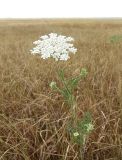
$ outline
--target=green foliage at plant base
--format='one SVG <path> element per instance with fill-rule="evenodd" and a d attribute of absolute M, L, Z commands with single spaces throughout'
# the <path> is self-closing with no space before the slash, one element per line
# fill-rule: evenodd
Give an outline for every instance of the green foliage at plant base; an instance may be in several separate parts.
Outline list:
<path fill-rule="evenodd" d="M 92 118 L 90 113 L 88 112 L 86 112 L 83 118 L 78 120 L 76 124 L 74 125 L 76 126 L 71 125 L 74 123 L 72 122 L 70 122 L 68 126 L 68 129 L 71 135 L 71 137 L 73 141 L 81 146 L 85 146 L 84 145 L 88 136 L 91 132 L 93 129 Z"/>

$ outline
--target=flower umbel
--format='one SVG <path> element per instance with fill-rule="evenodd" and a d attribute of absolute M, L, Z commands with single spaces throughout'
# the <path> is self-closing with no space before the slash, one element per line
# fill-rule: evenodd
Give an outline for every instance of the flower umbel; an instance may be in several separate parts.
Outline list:
<path fill-rule="evenodd" d="M 41 58 L 45 59 L 53 57 L 51 58 L 53 58 L 57 61 L 59 60 L 66 61 L 70 58 L 69 53 L 71 53 L 75 54 L 77 51 L 77 49 L 70 43 L 75 40 L 71 37 L 67 37 L 62 35 L 58 35 L 55 33 L 50 33 L 49 35 L 45 35 L 40 37 L 40 39 L 34 42 L 33 43 L 37 46 L 35 47 L 31 50 L 32 55 L 33 54 L 37 54 L 41 55 Z"/>
<path fill-rule="evenodd" d="M 93 124 L 91 123 L 87 124 L 84 125 L 87 127 L 87 132 L 89 132 L 93 130 L 94 128 Z"/>
<path fill-rule="evenodd" d="M 51 81 L 50 86 L 52 89 L 56 89 L 56 82 L 52 82 Z"/>
<path fill-rule="evenodd" d="M 73 137 L 76 137 L 80 135 L 78 134 L 80 133 L 76 132 L 72 134 L 75 136 Z"/>

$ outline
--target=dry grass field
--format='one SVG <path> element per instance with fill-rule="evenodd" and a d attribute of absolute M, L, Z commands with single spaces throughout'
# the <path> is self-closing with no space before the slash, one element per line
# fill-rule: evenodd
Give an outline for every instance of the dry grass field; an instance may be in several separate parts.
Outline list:
<path fill-rule="evenodd" d="M 94 130 L 90 135 L 86 145 L 85 156 L 84 160 L 122 160 L 122 41 L 115 43 L 110 43 L 110 37 L 114 35 L 122 35 L 122 20 L 74 20 L 1 20 L 0 23 L 0 160 L 80 160 L 80 156 L 79 153 L 80 147 L 72 142 L 66 131 L 66 124 L 69 117 L 68 108 L 64 101 L 62 96 L 56 92 L 52 91 L 49 86 L 50 82 L 53 81 L 60 83 L 57 75 L 56 65 L 66 68 L 66 77 L 77 75 L 80 68 L 85 67 L 88 71 L 88 75 L 85 80 L 81 80 L 75 92 L 76 96 L 80 115 L 83 116 L 86 111 L 91 112 L 94 125 Z M 59 62 L 58 64 L 53 60 L 44 60 L 37 56 L 30 55 L 30 49 L 34 47 L 32 42 L 38 39 L 42 35 L 47 34 L 51 32 L 56 32 L 56 33 L 74 37 L 75 39 L 75 46 L 78 50 L 77 54 L 72 56 L 67 62 Z"/>

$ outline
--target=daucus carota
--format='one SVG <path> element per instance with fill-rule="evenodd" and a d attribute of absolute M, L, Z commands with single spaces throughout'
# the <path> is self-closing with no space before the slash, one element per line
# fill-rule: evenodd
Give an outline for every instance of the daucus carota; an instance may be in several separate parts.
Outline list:
<path fill-rule="evenodd" d="M 77 51 L 77 50 L 71 42 L 75 40 L 71 37 L 67 37 L 62 35 L 59 35 L 55 33 L 51 33 L 47 35 L 45 35 L 40 37 L 40 39 L 34 42 L 32 42 L 36 45 L 31 51 L 32 54 L 38 54 L 42 57 L 41 58 L 45 59 L 50 58 L 54 58 L 57 62 L 58 60 L 65 61 L 66 61 L 71 57 L 69 56 L 72 52 L 74 55 Z"/>

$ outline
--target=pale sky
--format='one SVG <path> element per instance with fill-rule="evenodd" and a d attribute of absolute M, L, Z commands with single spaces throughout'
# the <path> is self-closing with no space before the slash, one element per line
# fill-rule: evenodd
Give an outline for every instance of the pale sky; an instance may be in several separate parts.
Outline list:
<path fill-rule="evenodd" d="M 122 18 L 122 0 L 0 0 L 0 18 L 84 18 L 97 17 L 95 18 L 104 17 L 102 18 L 109 17 L 118 17 Z"/>

